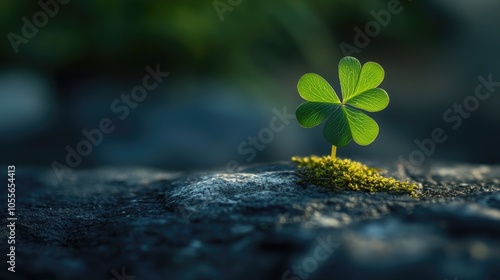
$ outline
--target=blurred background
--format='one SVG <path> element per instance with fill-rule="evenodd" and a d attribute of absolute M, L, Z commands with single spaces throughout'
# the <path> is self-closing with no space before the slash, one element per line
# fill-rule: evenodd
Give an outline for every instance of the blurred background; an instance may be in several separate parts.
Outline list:
<path fill-rule="evenodd" d="M 228 165 L 287 160 L 293 155 L 330 154 L 330 147 L 322 135 L 322 126 L 306 130 L 292 120 L 270 136 L 268 128 L 277 111 L 291 113 L 302 101 L 296 90 L 296 82 L 306 72 L 320 73 L 340 93 L 337 72 L 338 61 L 346 54 L 341 46 L 352 45 L 353 55 L 363 62 L 376 61 L 386 69 L 386 78 L 381 87 L 387 90 L 391 98 L 390 106 L 382 112 L 370 114 L 380 125 L 380 134 L 373 144 L 363 148 L 353 143 L 338 151 L 338 156 L 359 159 L 397 160 L 400 155 L 406 158 L 416 148 L 414 140 L 429 138 L 433 129 L 440 126 L 448 136 L 447 142 L 438 145 L 429 159 L 499 164 L 500 87 L 464 119 L 456 131 L 451 128 L 457 122 L 445 122 L 442 114 L 475 93 L 479 75 L 500 82 L 500 2 L 495 0 L 400 1 L 400 13 L 392 14 L 389 23 L 372 25 L 368 44 L 356 45 L 357 27 L 365 33 L 367 24 L 396 0 L 354 1 L 350 0 L 204 1 L 127 1 L 69 0 L 13 1 L 0 1 L 2 43 L 0 47 L 0 150 L 2 164 L 32 165 L 50 168 L 54 161 L 66 165 L 67 147 L 76 150 L 79 142 L 86 139 L 81 130 L 97 129 L 102 118 L 109 118 L 116 128 L 112 133 L 104 134 L 102 143 L 94 147 L 88 156 L 83 156 L 78 168 L 106 165 L 149 166 L 175 170 L 198 169 L 223 169 Z M 148 67 L 171 73 L 122 119 L 110 107 L 142 83 Z M 259 137 L 259 132 L 267 143 L 252 146 L 248 137 Z"/>

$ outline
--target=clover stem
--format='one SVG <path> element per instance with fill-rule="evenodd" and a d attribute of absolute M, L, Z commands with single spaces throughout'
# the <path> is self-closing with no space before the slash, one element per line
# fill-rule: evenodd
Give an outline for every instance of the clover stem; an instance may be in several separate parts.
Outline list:
<path fill-rule="evenodd" d="M 332 160 L 336 158 L 336 153 L 337 147 L 333 145 L 332 144 L 331 157 Z"/>

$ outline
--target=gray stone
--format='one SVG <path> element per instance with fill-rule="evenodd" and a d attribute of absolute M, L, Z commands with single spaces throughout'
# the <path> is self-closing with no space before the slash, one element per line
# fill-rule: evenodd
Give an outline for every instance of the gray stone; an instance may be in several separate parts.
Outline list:
<path fill-rule="evenodd" d="M 298 185 L 294 165 L 285 162 L 243 168 L 237 173 L 213 172 L 185 174 L 146 169 L 101 169 L 76 171 L 59 184 L 49 170 L 19 169 L 17 176 L 16 274 L 10 273 L 4 268 L 0 273 L 2 279 L 196 279 L 477 279 L 500 279 L 500 166 L 437 163 L 417 168 L 406 167 L 402 165 L 380 166 L 399 179 L 411 179 L 423 185 L 423 196 L 417 199 L 405 195 L 353 192 L 337 193 L 312 185 Z M 6 240 L 5 230 L 1 237 Z"/>

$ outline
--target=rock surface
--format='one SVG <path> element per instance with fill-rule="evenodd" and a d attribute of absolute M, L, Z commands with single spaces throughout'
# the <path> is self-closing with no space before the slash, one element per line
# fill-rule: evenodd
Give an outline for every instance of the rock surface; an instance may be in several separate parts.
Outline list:
<path fill-rule="evenodd" d="M 75 171 L 60 184 L 49 170 L 20 169 L 17 174 L 16 274 L 8 272 L 4 263 L 0 279 L 113 279 L 117 280 L 196 279 L 449 279 L 500 279 L 500 166 L 433 163 L 424 167 L 412 168 L 401 165 L 367 164 L 387 169 L 390 175 L 400 179 L 411 179 L 422 184 L 424 195 L 418 199 L 403 195 L 351 192 L 338 194 L 317 186 L 297 184 L 294 165 L 285 162 L 244 168 L 237 173 L 212 172 L 184 174 L 145 169 L 104 169 Z M 7 233 L 6 229 L 0 234 L 6 246 Z"/>

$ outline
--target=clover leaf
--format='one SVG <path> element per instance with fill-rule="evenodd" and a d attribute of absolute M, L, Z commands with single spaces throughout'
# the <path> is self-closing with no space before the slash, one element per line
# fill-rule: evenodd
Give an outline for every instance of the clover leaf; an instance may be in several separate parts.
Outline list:
<path fill-rule="evenodd" d="M 339 61 L 339 75 L 342 97 L 342 101 L 328 82 L 319 75 L 312 73 L 305 74 L 300 79 L 297 86 L 300 95 L 305 101 L 296 110 L 296 116 L 300 125 L 306 128 L 314 127 L 326 120 L 323 130 L 323 134 L 327 141 L 332 144 L 332 158 L 335 158 L 336 147 L 344 147 L 353 139 L 356 143 L 363 146 L 368 145 L 376 139 L 379 129 L 377 123 L 363 112 L 377 112 L 386 108 L 389 102 L 389 97 L 386 91 L 378 87 L 384 79 L 384 70 L 380 65 L 374 62 L 367 62 L 362 66 L 356 58 L 347 56 Z"/>

